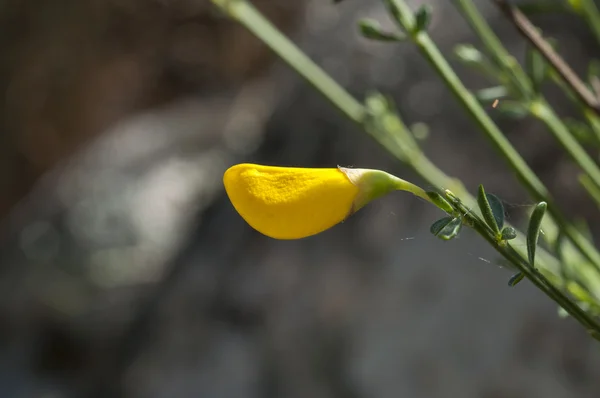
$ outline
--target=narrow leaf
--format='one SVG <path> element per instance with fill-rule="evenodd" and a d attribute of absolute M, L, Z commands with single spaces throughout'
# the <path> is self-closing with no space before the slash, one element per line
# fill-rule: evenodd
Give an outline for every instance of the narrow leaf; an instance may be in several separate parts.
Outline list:
<path fill-rule="evenodd" d="M 437 237 L 444 240 L 450 240 L 458 236 L 462 226 L 462 221 L 459 217 L 455 218 L 451 217 L 444 217 L 433 224 L 430 229 L 431 233 Z"/>
<path fill-rule="evenodd" d="M 358 22 L 360 33 L 366 38 L 374 40 L 390 42 L 395 42 L 404 40 L 406 37 L 405 35 L 398 33 L 385 31 L 376 20 L 368 19 L 363 19 Z"/>
<path fill-rule="evenodd" d="M 436 206 L 445 212 L 450 214 L 454 212 L 454 209 L 446 199 L 440 194 L 434 191 L 430 191 L 426 193 L 428 196 Z"/>
<path fill-rule="evenodd" d="M 586 219 L 582 218 L 577 218 L 577 219 L 573 221 L 575 226 L 583 236 L 589 240 L 592 241 L 594 240 L 590 227 Z M 600 188 L 597 187 L 597 189 L 600 189 Z"/>
<path fill-rule="evenodd" d="M 534 266 L 535 256 L 537 244 L 539 236 L 541 223 L 545 213 L 547 206 L 547 202 L 540 202 L 535 208 L 530 218 L 527 234 L 527 244 L 528 258 L 531 265 Z"/>
<path fill-rule="evenodd" d="M 480 102 L 485 103 L 491 103 L 496 100 L 506 97 L 508 95 L 508 91 L 505 86 L 495 86 L 479 90 L 475 92 L 475 96 Z"/>
<path fill-rule="evenodd" d="M 420 141 L 422 141 L 426 140 L 429 136 L 429 128 L 427 124 L 419 122 L 415 123 L 410 126 L 410 130 L 415 138 Z"/>
<path fill-rule="evenodd" d="M 591 179 L 588 174 L 581 173 L 578 179 L 580 183 L 594 201 L 598 205 L 600 206 L 600 189 Z"/>
<path fill-rule="evenodd" d="M 535 92 L 539 93 L 542 83 L 547 75 L 548 68 L 548 64 L 539 52 L 533 48 L 529 48 L 526 54 L 526 71 L 532 82 Z"/>
<path fill-rule="evenodd" d="M 418 10 L 415 15 L 415 32 L 426 31 L 428 27 L 431 20 L 432 11 L 431 6 L 427 5 L 423 5 Z"/>
<path fill-rule="evenodd" d="M 440 233 L 442 229 L 446 227 L 453 219 L 453 217 L 445 217 L 436 221 L 431 225 L 430 230 L 431 233 L 436 236 Z"/>
<path fill-rule="evenodd" d="M 454 51 L 457 57 L 463 62 L 467 64 L 479 64 L 484 61 L 484 57 L 480 51 L 472 45 L 468 44 L 461 44 L 456 46 Z"/>
<path fill-rule="evenodd" d="M 493 194 L 487 193 L 486 196 L 499 229 L 503 229 L 505 217 L 505 212 L 504 207 L 501 200 L 497 196 Z"/>
<path fill-rule="evenodd" d="M 516 285 L 523 279 L 525 275 L 521 272 L 519 272 L 511 277 L 508 282 L 508 284 L 510 287 L 514 287 Z"/>
<path fill-rule="evenodd" d="M 588 64 L 588 71 L 587 76 L 588 82 L 593 92 L 600 98 L 600 60 L 594 59 Z"/>
<path fill-rule="evenodd" d="M 484 189 L 483 185 L 479 185 L 477 200 L 480 209 L 484 219 L 488 225 L 492 230 L 495 236 L 498 236 L 500 233 L 500 227 L 497 221 L 497 218 L 489 202 L 488 197 Z"/>
<path fill-rule="evenodd" d="M 511 119 L 521 119 L 528 115 L 530 111 L 528 106 L 522 103 L 515 101 L 504 100 L 499 102 L 499 104 L 496 109 L 501 113 L 501 115 Z"/>
<path fill-rule="evenodd" d="M 587 74 L 588 80 L 592 80 L 590 79 L 594 77 L 600 78 L 600 60 L 596 59 L 592 59 L 588 65 L 588 70 Z"/>
<path fill-rule="evenodd" d="M 555 254 L 558 259 L 564 262 L 565 260 L 563 246 L 565 238 L 564 234 L 560 229 L 559 231 L 555 241 L 553 245 L 553 249 Z"/>
<path fill-rule="evenodd" d="M 570 118 L 566 118 L 562 120 L 568 128 L 572 134 L 577 140 L 583 144 L 595 144 L 598 142 L 596 136 L 589 125 L 582 121 L 576 119 Z"/>
<path fill-rule="evenodd" d="M 565 319 L 565 318 L 569 317 L 569 315 L 567 311 L 563 308 L 562 307 L 558 307 L 558 315 L 561 319 Z"/>

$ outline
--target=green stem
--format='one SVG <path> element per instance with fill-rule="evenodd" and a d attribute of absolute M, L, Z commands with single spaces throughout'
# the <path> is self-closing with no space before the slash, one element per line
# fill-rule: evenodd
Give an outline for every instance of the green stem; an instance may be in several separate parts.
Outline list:
<path fill-rule="evenodd" d="M 497 4 L 517 28 L 536 50 L 553 70 L 555 75 L 559 76 L 572 90 L 577 96 L 581 105 L 593 111 L 597 111 L 596 100 L 593 94 L 585 85 L 563 59 L 556 53 L 552 47 L 537 30 L 535 26 L 516 8 L 510 5 L 504 0 L 496 0 Z M 600 168 L 592 159 L 567 127 L 538 92 L 533 99 L 525 98 L 532 114 L 545 123 L 556 139 L 596 185 L 600 188 Z M 462 0 L 463 7 L 468 6 L 469 12 L 464 11 L 467 19 L 476 18 L 478 22 L 471 24 L 478 29 L 486 28 L 485 32 L 475 31 L 480 34 L 490 35 L 497 38 L 469 0 Z M 527 75 L 520 65 L 516 65 L 506 72 L 520 78 L 526 79 Z M 488 47 L 488 51 L 494 52 L 499 51 L 507 52 L 497 39 L 493 47 Z"/>
<path fill-rule="evenodd" d="M 549 75 L 553 83 L 554 83 L 564 91 L 567 97 L 575 103 L 576 103 L 582 115 L 586 120 L 591 129 L 594 134 L 595 140 L 595 144 L 598 145 L 600 144 L 600 117 L 592 110 L 587 107 L 575 94 L 573 88 L 568 85 L 555 71 Z"/>
<path fill-rule="evenodd" d="M 533 115 L 545 123 L 554 136 L 587 175 L 592 182 L 598 187 L 600 187 L 600 169 L 596 163 L 574 137 L 569 129 L 557 115 L 545 100 L 540 99 L 530 104 L 530 110 Z"/>
<path fill-rule="evenodd" d="M 562 121 L 549 106 L 545 100 L 539 98 L 531 102 L 532 113 L 545 123 L 549 129 L 574 160 L 587 173 L 588 179 L 600 189 L 600 169 L 596 163 L 587 153 Z M 508 53 L 476 8 L 471 0 L 457 0 L 458 5 L 477 34 L 481 37 L 489 52 L 500 58 L 506 57 Z M 577 248 L 592 264 L 596 270 L 600 272 L 600 255 L 592 243 L 586 238 L 572 225 L 552 206 L 550 212 L 558 224 L 562 226 L 567 236 Z M 594 132 L 598 134 L 599 127 L 597 116 L 582 104 L 584 114 Z M 518 79 L 526 80 L 527 76 L 519 64 L 512 64 L 504 66 L 506 70 Z M 544 200 L 542 197 L 537 200 Z"/>
<path fill-rule="evenodd" d="M 464 107 L 477 123 L 485 134 L 524 184 L 532 196 L 538 201 L 548 202 L 548 211 L 557 224 L 564 230 L 565 234 L 600 273 L 600 255 L 594 246 L 581 235 L 578 230 L 570 225 L 554 203 L 553 199 L 547 189 L 500 130 L 468 89 L 464 85 L 426 32 L 420 31 L 412 36 L 413 40 L 421 52 L 439 74 Z M 384 0 L 397 20 L 400 27 L 409 32 L 414 31 L 414 15 L 404 0 Z M 459 0 L 460 4 L 468 2 Z"/>
<path fill-rule="evenodd" d="M 508 77 L 513 83 L 523 98 L 532 98 L 534 94 L 533 86 L 527 76 L 521 69 L 517 61 L 504 47 L 499 39 L 495 34 L 470 0 L 455 0 L 455 2 L 471 25 L 473 30 L 477 32 L 484 45 L 489 51 L 490 56 L 500 68 L 509 72 Z"/>
<path fill-rule="evenodd" d="M 594 112 L 586 108 L 582 108 L 582 112 L 590 127 L 594 133 L 597 142 L 600 142 L 600 117 Z"/>
<path fill-rule="evenodd" d="M 432 185 L 449 187 L 460 194 L 466 202 L 476 204 L 475 200 L 464 188 L 460 182 L 447 176 L 434 165 L 419 151 L 410 143 L 414 141 L 407 128 L 395 114 L 398 121 L 395 125 L 396 129 L 368 129 L 363 120 L 366 113 L 366 109 L 307 57 L 294 45 L 278 31 L 249 3 L 243 0 L 211 0 L 214 4 L 252 31 L 287 62 L 295 70 L 317 88 L 318 91 L 355 122 L 363 124 L 368 133 L 393 154 L 402 159 Z M 485 224 L 472 217 L 471 222 L 478 232 L 484 236 L 503 256 L 519 269 L 541 290 L 589 330 L 590 328 L 600 335 L 600 327 L 593 320 L 565 295 L 557 289 L 540 273 L 531 271 L 522 254 L 517 253 L 510 245 L 500 246 L 496 240 L 490 238 Z M 556 259 L 545 252 L 548 261 L 556 263 Z M 476 217 L 473 212 L 465 207 L 464 212 Z M 408 155 L 405 150 L 413 150 Z M 518 245 L 522 248 L 523 244 Z"/>
<path fill-rule="evenodd" d="M 290 41 L 274 26 L 247 1 L 243 0 L 210 0 L 232 19 L 238 21 L 274 51 L 278 55 L 319 91 L 328 93 L 327 98 L 342 112 L 349 118 L 358 123 L 362 122 L 364 114 L 363 106 L 300 50 L 295 44 Z"/>
<path fill-rule="evenodd" d="M 570 300 L 565 300 L 563 293 L 548 281 L 537 269 L 533 267 L 517 253 L 511 245 L 507 245 L 503 246 L 496 238 L 485 222 L 471 212 L 458 202 L 453 203 L 459 206 L 465 215 L 466 221 L 498 251 L 508 260 L 513 264 L 517 264 L 520 271 L 537 287 L 551 297 L 557 302 L 572 316 L 587 328 L 588 332 L 596 332 L 600 331 L 600 324 L 578 306 Z"/>
<path fill-rule="evenodd" d="M 424 154 L 418 149 L 414 149 L 417 145 L 408 126 L 401 120 L 398 113 L 387 117 L 395 120 L 377 128 L 371 129 L 367 127 L 367 132 L 387 151 L 410 167 L 416 174 L 433 186 L 442 187 L 456 194 L 465 205 L 473 212 L 477 212 L 477 200 L 469 192 L 459 179 L 450 177 L 441 170 Z M 554 256 L 540 248 L 538 252 L 538 263 L 546 272 L 547 277 L 560 282 L 556 277 L 562 267 Z M 527 257 L 526 246 L 523 233 L 519 232 L 515 240 L 517 249 L 522 256 Z M 509 222 L 504 225 L 510 227 Z M 553 224 L 554 228 L 559 228 Z"/>
<path fill-rule="evenodd" d="M 421 198 L 430 203 L 435 205 L 427 194 L 425 190 L 418 186 L 403 179 L 393 176 L 395 179 L 395 188 L 396 190 L 409 192 L 416 196 Z"/>
<path fill-rule="evenodd" d="M 587 175 L 583 174 L 579 176 L 579 181 L 580 183 L 594 201 L 599 208 L 600 208 L 600 188 L 599 188 L 591 181 Z"/>

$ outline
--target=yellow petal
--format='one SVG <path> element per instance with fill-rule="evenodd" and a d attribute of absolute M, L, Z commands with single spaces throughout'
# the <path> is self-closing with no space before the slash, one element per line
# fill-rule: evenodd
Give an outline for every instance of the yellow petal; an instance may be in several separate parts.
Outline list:
<path fill-rule="evenodd" d="M 228 169 L 224 175 L 224 183 L 226 191 L 234 207 L 250 226 L 267 236 L 278 239 L 298 239 L 317 234 L 343 221 L 353 210 L 353 203 L 360 190 L 339 168 L 294 168 L 267 166 L 252 164 L 239 164 Z"/>

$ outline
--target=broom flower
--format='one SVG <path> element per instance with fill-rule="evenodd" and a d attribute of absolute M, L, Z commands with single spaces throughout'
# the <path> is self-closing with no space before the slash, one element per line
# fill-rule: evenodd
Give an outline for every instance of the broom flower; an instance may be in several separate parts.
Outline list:
<path fill-rule="evenodd" d="M 223 180 L 228 197 L 236 210 L 249 225 L 266 236 L 277 239 L 298 239 L 314 235 L 324 231 L 343 221 L 373 200 L 396 190 L 408 191 L 428 201 L 429 197 L 420 187 L 380 170 L 343 168 L 302 168 L 269 166 L 253 164 L 239 164 L 231 167 L 225 172 Z"/>

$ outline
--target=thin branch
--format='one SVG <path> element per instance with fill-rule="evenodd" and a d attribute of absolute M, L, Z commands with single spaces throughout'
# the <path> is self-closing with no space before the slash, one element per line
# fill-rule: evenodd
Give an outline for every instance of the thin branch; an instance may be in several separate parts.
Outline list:
<path fill-rule="evenodd" d="M 280 32 L 248 1 L 212 0 L 214 4 L 251 31 L 345 114 L 364 128 L 366 133 L 374 138 L 392 154 L 404 162 L 433 185 L 437 186 L 450 187 L 463 199 L 459 204 L 475 202 L 462 185 L 442 172 L 421 153 L 415 154 L 412 144 L 407 150 L 405 136 L 411 141 L 411 134 L 408 128 L 393 110 L 387 108 L 388 104 L 377 104 L 378 113 L 374 113 L 356 100 Z M 516 171 L 525 181 L 536 196 L 545 199 L 549 196 L 545 187 L 537 178 L 483 110 L 470 92 L 466 89 L 435 45 L 426 33 L 421 32 L 412 38 L 442 75 L 453 90 L 490 136 Z M 600 341 L 600 326 L 593 317 L 584 311 L 564 293 L 556 288 L 546 276 L 530 266 L 523 256 L 525 249 L 523 245 L 516 244 L 512 246 L 499 244 L 495 237 L 487 233 L 485 223 L 473 217 L 469 220 L 474 222 L 477 230 L 501 255 L 522 272 L 526 277 L 549 297 L 560 305 Z M 552 207 L 554 218 L 562 221 L 559 225 L 565 228 L 565 233 L 583 253 L 587 253 L 592 261 L 599 257 L 592 245 L 584 239 L 574 227 L 567 224 L 556 208 Z M 399 24 L 406 23 L 407 31 L 413 31 L 415 16 L 403 0 L 385 0 Z M 366 100 L 373 99 L 377 100 L 378 95 L 372 95 Z M 468 212 L 466 207 L 460 207 L 461 213 Z"/>
<path fill-rule="evenodd" d="M 494 0 L 500 9 L 519 31 L 542 55 L 572 89 L 579 99 L 589 108 L 600 115 L 600 98 L 594 94 L 571 68 L 543 37 L 533 23 L 516 7 L 511 4 L 506 0 Z"/>

